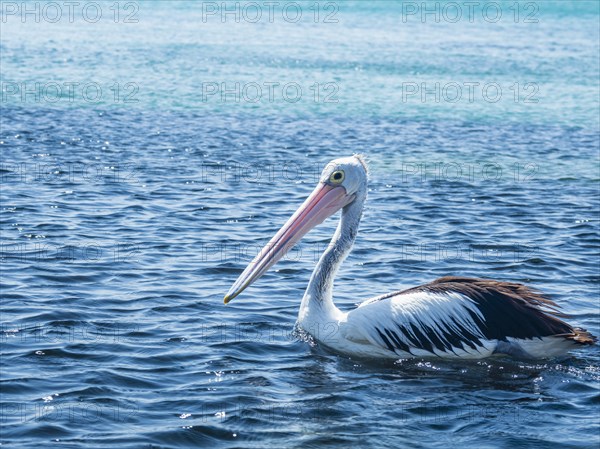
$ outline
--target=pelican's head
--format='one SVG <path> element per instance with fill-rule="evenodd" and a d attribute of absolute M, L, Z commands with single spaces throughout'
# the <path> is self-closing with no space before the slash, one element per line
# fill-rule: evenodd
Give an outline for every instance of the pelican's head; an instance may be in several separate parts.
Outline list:
<path fill-rule="evenodd" d="M 368 169 L 363 157 L 358 155 L 336 159 L 327 164 L 323 171 L 316 187 L 311 194 L 263 249 L 258 254 L 239 277 L 230 289 L 224 299 L 225 304 L 229 302 L 260 277 L 289 251 L 303 236 L 330 216 L 357 200 L 363 201 L 366 195 L 366 189 L 368 174 Z"/>
<path fill-rule="evenodd" d="M 336 159 L 328 163 L 321 174 L 320 183 L 335 186 L 339 186 L 343 187 L 348 195 L 354 195 L 363 193 L 366 189 L 368 174 L 367 166 L 363 156 L 358 155 Z"/>

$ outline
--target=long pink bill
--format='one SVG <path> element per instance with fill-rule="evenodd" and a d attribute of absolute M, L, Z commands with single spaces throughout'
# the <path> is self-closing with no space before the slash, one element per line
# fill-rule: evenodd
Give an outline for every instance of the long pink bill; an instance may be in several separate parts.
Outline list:
<path fill-rule="evenodd" d="M 355 195 L 347 195 L 345 188 L 341 186 L 332 186 L 321 182 L 311 194 L 264 248 L 256 256 L 239 277 L 230 289 L 224 299 L 225 305 L 260 277 L 289 251 L 305 234 L 353 200 Z"/>

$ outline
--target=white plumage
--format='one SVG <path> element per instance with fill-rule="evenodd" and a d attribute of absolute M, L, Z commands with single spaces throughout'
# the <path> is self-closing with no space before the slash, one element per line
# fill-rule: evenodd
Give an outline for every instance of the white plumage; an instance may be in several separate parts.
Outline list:
<path fill-rule="evenodd" d="M 557 356 L 578 345 L 574 340 L 554 336 L 528 339 L 507 337 L 506 341 L 486 338 L 481 327 L 485 318 L 473 300 L 459 293 L 436 294 L 423 291 L 396 295 L 381 300 L 375 298 L 365 301 L 355 309 L 326 321 L 324 314 L 318 322 L 302 319 L 298 322 L 302 328 L 316 330 L 321 329 L 326 331 L 313 335 L 319 342 L 337 351 L 348 355 L 394 359 L 420 357 L 439 357 L 451 359 L 479 359 L 491 356 L 495 353 L 534 358 Z M 478 317 L 479 321 L 473 320 L 473 315 Z"/>

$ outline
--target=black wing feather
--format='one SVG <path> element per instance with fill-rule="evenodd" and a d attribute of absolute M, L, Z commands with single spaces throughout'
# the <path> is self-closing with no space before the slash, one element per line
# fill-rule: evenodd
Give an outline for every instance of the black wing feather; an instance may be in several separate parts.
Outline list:
<path fill-rule="evenodd" d="M 484 320 L 470 312 L 473 319 L 487 339 L 505 341 L 507 337 L 522 339 L 529 339 L 550 336 L 561 336 L 580 344 L 593 344 L 598 339 L 583 329 L 575 328 L 559 318 L 567 316 L 558 311 L 558 305 L 540 293 L 522 284 L 474 278 L 448 276 L 440 278 L 430 283 L 377 298 L 381 300 L 394 296 L 422 291 L 437 293 L 459 293 L 473 300 L 482 314 Z M 448 345 L 436 338 L 434 333 L 424 328 L 427 337 L 420 332 L 415 334 L 419 348 L 430 350 L 431 342 L 437 349 L 446 350 Z M 448 341 L 452 346 L 461 347 L 463 342 L 473 348 L 473 344 L 480 344 L 479 340 L 464 329 L 459 333 L 448 334 Z M 380 333 L 388 347 L 394 347 L 395 339 L 386 338 Z M 415 340 L 405 329 L 403 332 L 410 341 Z"/>

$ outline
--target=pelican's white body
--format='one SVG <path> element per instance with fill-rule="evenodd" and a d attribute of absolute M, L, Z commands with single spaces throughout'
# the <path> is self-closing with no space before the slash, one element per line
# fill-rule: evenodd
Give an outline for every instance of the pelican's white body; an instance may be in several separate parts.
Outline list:
<path fill-rule="evenodd" d="M 576 346 L 575 342 L 559 337 L 547 337 L 527 339 L 508 338 L 504 341 L 486 339 L 480 329 L 467 312 L 467 308 L 476 314 L 480 313 L 469 298 L 458 293 L 442 294 L 423 292 L 401 294 L 380 300 L 374 297 L 360 304 L 356 309 L 344 313 L 332 305 L 325 310 L 319 307 L 308 304 L 300 310 L 298 325 L 318 342 L 339 353 L 362 358 L 396 359 L 420 357 L 440 357 L 448 359 L 482 359 L 497 354 L 505 354 L 527 358 L 539 358 L 559 356 Z M 390 351 L 382 341 L 376 329 L 394 329 L 401 325 L 425 326 L 436 330 L 436 336 L 443 341 L 444 336 L 453 331 L 451 318 L 457 320 L 479 338 L 480 343 L 473 348 L 465 345 L 453 346 L 448 350 L 440 350 L 435 348 L 431 351 L 412 346 L 408 339 L 402 341 L 410 347 L 410 352 L 397 349 Z"/>

